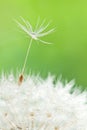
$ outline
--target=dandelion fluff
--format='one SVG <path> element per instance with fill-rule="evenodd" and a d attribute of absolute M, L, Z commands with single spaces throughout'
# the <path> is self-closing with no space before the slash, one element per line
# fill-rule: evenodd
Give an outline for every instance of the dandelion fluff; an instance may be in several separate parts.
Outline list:
<path fill-rule="evenodd" d="M 20 87 L 15 81 L 15 79 L 13 75 L 11 75 L 7 78 L 4 76 L 1 77 L 0 82 L 0 130 L 87 130 L 87 112 L 86 97 L 86 93 L 81 93 L 77 90 L 76 90 L 71 94 L 70 92 L 73 86 L 73 82 L 67 83 L 65 86 L 59 79 L 54 85 L 53 81 L 53 77 L 52 76 L 48 76 L 48 78 L 44 80 L 38 76 L 27 76 L 23 83 L 22 83 Z"/>

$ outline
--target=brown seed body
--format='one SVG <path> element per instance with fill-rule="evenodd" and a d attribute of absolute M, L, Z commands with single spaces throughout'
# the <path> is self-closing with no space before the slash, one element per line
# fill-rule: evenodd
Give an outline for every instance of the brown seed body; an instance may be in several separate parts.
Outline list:
<path fill-rule="evenodd" d="M 24 77 L 22 73 L 19 77 L 18 84 L 19 85 L 21 85 L 24 79 Z"/>

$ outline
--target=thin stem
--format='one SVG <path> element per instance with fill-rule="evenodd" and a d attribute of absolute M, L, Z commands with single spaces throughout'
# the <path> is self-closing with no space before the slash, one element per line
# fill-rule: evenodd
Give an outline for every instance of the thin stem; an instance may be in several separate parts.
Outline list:
<path fill-rule="evenodd" d="M 27 62 L 28 57 L 30 50 L 32 42 L 32 38 L 31 37 L 30 43 L 28 47 L 25 59 L 24 64 L 22 70 L 22 75 L 24 73 L 26 64 Z"/>

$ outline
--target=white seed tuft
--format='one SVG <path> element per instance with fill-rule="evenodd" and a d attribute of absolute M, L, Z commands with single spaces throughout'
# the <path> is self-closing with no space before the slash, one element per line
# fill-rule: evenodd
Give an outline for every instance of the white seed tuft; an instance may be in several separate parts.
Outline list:
<path fill-rule="evenodd" d="M 53 79 L 51 76 L 44 80 L 39 77 L 35 76 L 27 76 L 26 80 L 24 80 L 24 81 L 20 87 L 18 85 L 15 81 L 15 77 L 14 79 L 13 76 L 9 76 L 9 78 L 8 79 L 3 76 L 0 80 L 0 130 L 87 130 L 87 110 L 86 97 L 86 93 L 77 94 L 77 90 L 71 94 L 70 91 L 71 90 L 73 86 L 73 82 L 68 83 L 65 85 L 60 81 L 56 82 L 55 86 L 53 83 Z"/>

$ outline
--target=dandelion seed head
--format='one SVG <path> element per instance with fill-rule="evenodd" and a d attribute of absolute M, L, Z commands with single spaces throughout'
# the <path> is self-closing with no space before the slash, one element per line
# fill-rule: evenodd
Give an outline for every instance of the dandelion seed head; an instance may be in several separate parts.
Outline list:
<path fill-rule="evenodd" d="M 4 75 L 0 80 L 0 130 L 48 130 L 46 129 L 55 130 L 87 130 L 87 111 L 86 96 L 86 92 L 82 93 L 75 89 L 73 93 L 71 94 L 70 92 L 73 86 L 73 81 L 65 84 L 65 86 L 59 79 L 54 85 L 53 81 L 53 77 L 52 76 L 48 76 L 48 78 L 44 79 L 38 76 L 27 76 L 26 79 L 19 88 L 19 86 L 15 81 L 15 80 L 14 76 L 10 75 L 7 79 Z"/>

